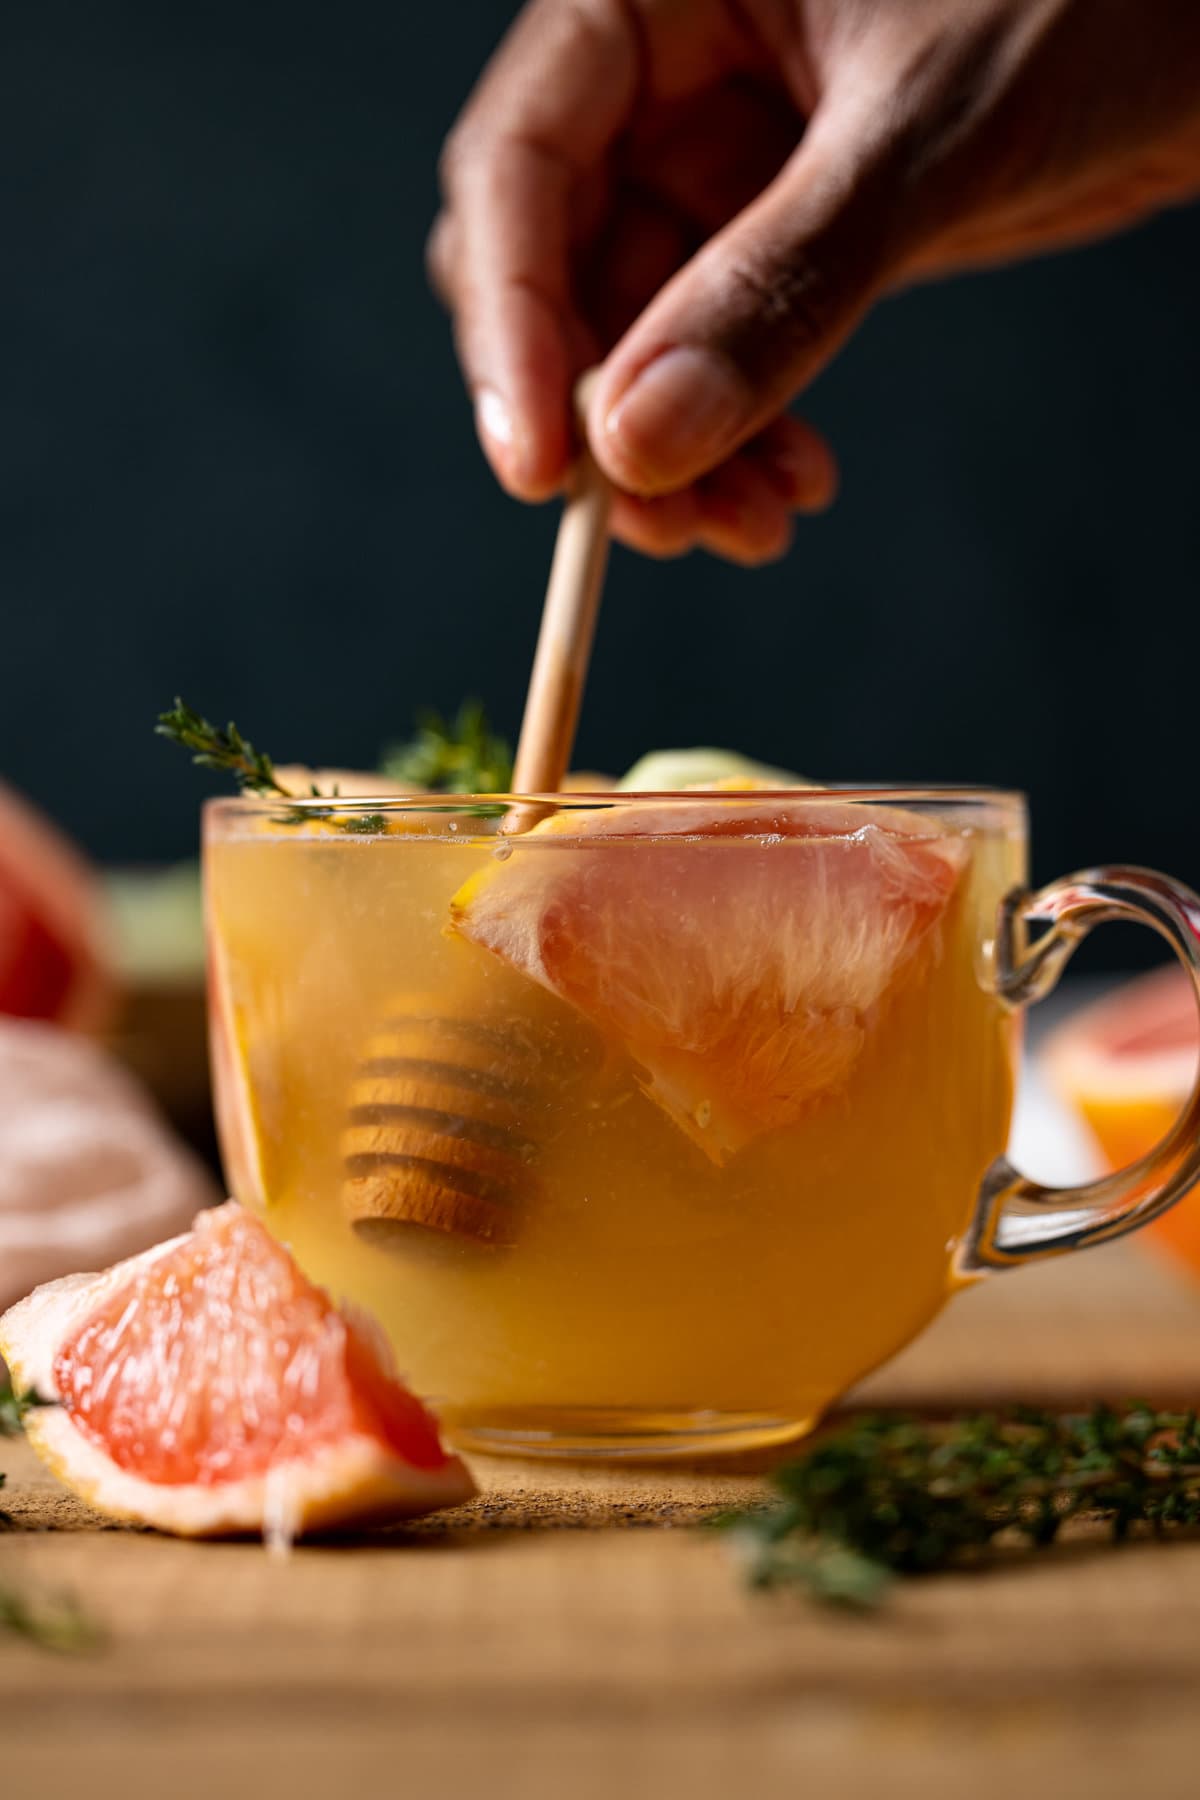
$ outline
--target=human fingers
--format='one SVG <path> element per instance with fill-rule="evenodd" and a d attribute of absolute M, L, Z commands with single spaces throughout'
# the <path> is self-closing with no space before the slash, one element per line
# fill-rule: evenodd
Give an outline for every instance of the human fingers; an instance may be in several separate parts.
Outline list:
<path fill-rule="evenodd" d="M 791 537 L 791 513 L 820 511 L 831 499 L 836 486 L 836 471 L 829 448 L 809 424 L 784 415 L 712 476 L 676 493 L 646 499 L 623 493 L 615 495 L 612 522 L 613 535 L 631 547 L 657 557 L 676 557 L 700 545 L 738 563 L 753 564 L 774 559 L 786 549 Z"/>
<path fill-rule="evenodd" d="M 481 443 L 500 481 L 521 498 L 541 498 L 560 483 L 570 449 L 570 386 L 576 366 L 570 279 L 572 193 L 580 180 L 591 172 L 628 117 L 636 93 L 639 49 L 628 13 L 618 0 L 578 0 L 570 6 L 535 0 L 519 18 L 448 139 L 441 166 L 445 208 L 429 250 L 435 282 L 451 303 L 457 348 L 474 404 Z"/>
<path fill-rule="evenodd" d="M 848 105 L 817 116 L 804 140 L 770 187 L 689 261 L 646 308 L 608 358 L 589 410 L 589 436 L 598 459 L 616 484 L 646 496 L 678 490 L 717 468 L 785 406 L 834 352 L 885 283 L 889 262 L 890 165 L 857 107 Z"/>
<path fill-rule="evenodd" d="M 791 508 L 802 513 L 820 513 L 832 504 L 838 489 L 838 471 L 835 457 L 826 440 L 806 421 L 784 413 L 748 444 L 740 454 L 760 469 Z"/>

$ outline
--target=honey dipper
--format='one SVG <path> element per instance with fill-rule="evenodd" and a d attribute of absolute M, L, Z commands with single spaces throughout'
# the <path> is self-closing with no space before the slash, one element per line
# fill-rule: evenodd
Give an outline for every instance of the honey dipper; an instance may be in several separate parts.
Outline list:
<path fill-rule="evenodd" d="M 343 1143 L 345 1215 L 360 1238 L 396 1248 L 417 1229 L 496 1248 L 513 1244 L 519 1234 L 522 1213 L 537 1192 L 538 1119 L 571 1070 L 530 1020 L 498 1015 L 476 1000 L 450 999 L 401 1001 L 368 1046 L 354 1076 Z M 547 794 L 559 791 L 572 750 L 607 558 L 611 492 L 581 433 L 584 447 L 573 469 L 556 542 L 514 769 L 514 792 Z M 526 806 L 512 808 L 502 828 L 509 836 L 531 828 L 543 809 Z M 589 374 L 576 389 L 576 410 L 582 421 L 593 377 Z"/>
<path fill-rule="evenodd" d="M 477 1005 L 413 998 L 402 1001 L 366 1046 L 352 1083 L 348 1121 L 342 1140 L 345 1214 L 360 1237 L 387 1246 L 414 1226 L 502 1247 L 515 1241 L 521 1209 L 536 1193 L 537 1179 L 531 1164 L 536 1149 L 538 1100 L 549 1077 L 544 1052 L 521 1020 L 484 1020 Z"/>

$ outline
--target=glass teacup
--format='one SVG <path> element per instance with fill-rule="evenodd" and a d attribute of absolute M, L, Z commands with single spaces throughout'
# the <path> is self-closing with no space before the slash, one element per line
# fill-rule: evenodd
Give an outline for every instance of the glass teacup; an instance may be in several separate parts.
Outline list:
<path fill-rule="evenodd" d="M 204 823 L 213 1059 L 221 1139 L 232 1193 L 263 1216 L 318 1281 L 370 1309 L 390 1333 L 399 1366 L 463 1445 L 528 1453 L 692 1453 L 781 1442 L 805 1432 L 839 1395 L 915 1335 L 955 1290 L 994 1270 L 1117 1236 L 1164 1210 L 1200 1176 L 1200 1102 L 1194 1099 L 1157 1151 L 1123 1173 L 1060 1193 L 1023 1179 L 1005 1160 L 1022 1005 L 1048 990 L 1080 938 L 1101 919 L 1138 919 L 1159 929 L 1196 976 L 1200 900 L 1167 878 L 1125 868 L 1088 871 L 1033 894 L 1025 890 L 1027 821 L 1019 794 L 946 788 L 644 795 L 209 803 Z"/>

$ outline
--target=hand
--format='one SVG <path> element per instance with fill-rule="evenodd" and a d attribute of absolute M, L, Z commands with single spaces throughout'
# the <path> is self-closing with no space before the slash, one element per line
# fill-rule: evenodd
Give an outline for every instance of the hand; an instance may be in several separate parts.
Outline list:
<path fill-rule="evenodd" d="M 662 556 L 700 544 L 740 561 L 764 561 L 787 548 L 793 512 L 827 505 L 837 481 L 831 452 L 811 427 L 783 412 L 882 294 L 915 279 L 1071 243 L 1114 229 L 1200 190 L 1200 4 L 1195 0 L 531 0 L 492 62 L 449 139 L 443 161 L 445 205 L 430 242 L 430 269 L 450 308 L 484 450 L 508 491 L 533 500 L 556 490 L 570 461 L 570 384 L 583 366 L 605 359 L 587 422 L 594 453 L 620 489 L 613 529 L 628 543 Z"/>

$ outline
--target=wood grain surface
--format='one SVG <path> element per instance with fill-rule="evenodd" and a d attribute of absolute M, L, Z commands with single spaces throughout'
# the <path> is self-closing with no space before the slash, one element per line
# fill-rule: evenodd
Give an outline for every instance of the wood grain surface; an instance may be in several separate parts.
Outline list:
<path fill-rule="evenodd" d="M 160 1793 L 174 1797 L 383 1795 L 592 1800 L 592 1796 L 848 1800 L 1053 1796 L 1055 1800 L 1183 1800 L 1200 1792 L 1200 1539 L 1112 1548 L 1085 1530 L 1053 1553 L 1014 1558 L 986 1574 L 944 1576 L 905 1586 L 883 1615 L 861 1620 L 743 1591 L 724 1544 L 694 1526 L 715 1509 L 761 1492 L 762 1470 L 741 1462 L 702 1469 L 599 1470 L 478 1461 L 482 1499 L 440 1519 L 272 1559 L 255 1545 L 189 1545 L 105 1524 L 62 1492 L 18 1443 L 0 1443 L 15 1531 L 0 1538 L 0 1576 L 74 1591 L 108 1634 L 98 1650 L 68 1658 L 0 1639 L 4 1727 L 0 1787 L 6 1797 Z M 1200 1398 L 1200 1294 L 1135 1246 L 1121 1246 L 998 1280 L 966 1296 L 865 1391 L 873 1404 L 943 1409 L 1016 1397 L 1077 1401 L 1099 1394 Z"/>

